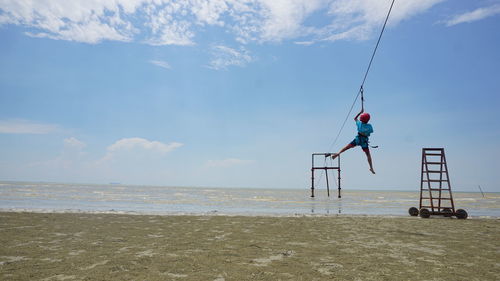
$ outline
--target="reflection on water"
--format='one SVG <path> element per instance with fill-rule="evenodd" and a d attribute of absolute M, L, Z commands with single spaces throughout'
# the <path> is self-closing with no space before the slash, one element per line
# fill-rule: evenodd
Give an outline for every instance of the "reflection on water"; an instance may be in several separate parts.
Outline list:
<path fill-rule="evenodd" d="M 89 212 L 112 212 L 162 214 L 202 214 L 213 213 L 241 215 L 326 215 L 349 214 L 374 215 L 406 215 L 409 207 L 418 206 L 418 191 L 360 191 L 344 189 L 341 200 L 334 193 L 330 198 L 321 192 L 317 193 L 315 198 L 311 198 L 309 189 L 298 190 L 270 189 L 191 188 L 183 187 L 134 186 L 120 185 L 86 185 L 76 184 L 18 183 L 0 182 L 0 210 L 18 210 L 72 212 L 76 211 Z M 455 207 L 466 209 L 470 216 L 487 216 L 500 217 L 500 193 L 485 193 L 485 198 L 479 193 L 468 193 L 454 192 Z"/>

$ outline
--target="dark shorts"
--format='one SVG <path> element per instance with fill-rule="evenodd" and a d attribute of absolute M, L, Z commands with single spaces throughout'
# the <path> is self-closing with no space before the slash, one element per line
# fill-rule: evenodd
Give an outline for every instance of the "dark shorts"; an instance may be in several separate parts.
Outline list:
<path fill-rule="evenodd" d="M 369 148 L 369 142 L 368 137 L 358 135 L 350 144 L 350 145 L 354 147 L 355 146 L 362 146 L 360 147 L 364 150 L 368 150 Z"/>

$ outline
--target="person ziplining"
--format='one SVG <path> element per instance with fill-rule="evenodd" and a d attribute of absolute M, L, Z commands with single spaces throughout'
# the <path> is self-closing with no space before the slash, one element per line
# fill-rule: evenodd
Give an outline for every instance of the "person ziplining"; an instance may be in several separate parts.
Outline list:
<path fill-rule="evenodd" d="M 369 138 L 370 134 L 374 132 L 372 125 L 368 123 L 370 119 L 370 113 L 364 113 L 364 107 L 353 119 L 356 123 L 358 134 L 353 141 L 348 144 L 337 153 L 329 154 L 325 155 L 328 157 L 331 156 L 332 159 L 334 159 L 347 150 L 356 146 L 360 146 L 366 155 L 370 170 L 374 175 L 375 173 L 373 167 L 371 155 L 369 147 Z"/>
<path fill-rule="evenodd" d="M 341 127 L 337 136 L 332 144 L 332 146 L 336 143 L 353 108 L 360 95 L 361 97 L 361 110 L 354 118 L 357 128 L 358 134 L 354 140 L 341 149 L 338 153 L 326 154 L 325 157 L 330 157 L 334 159 L 347 150 L 356 146 L 360 146 L 366 155 L 369 166 L 369 169 L 374 175 L 375 173 L 373 166 L 372 159 L 369 147 L 369 138 L 371 133 L 373 133 L 373 129 L 372 125 L 368 123 L 370 119 L 370 115 L 371 114 L 364 112 L 364 90 L 363 88 L 377 50 L 393 7 L 395 0 L 392 0 L 391 5 L 389 9 L 383 26 L 375 47 L 373 52 L 358 93 Z"/>

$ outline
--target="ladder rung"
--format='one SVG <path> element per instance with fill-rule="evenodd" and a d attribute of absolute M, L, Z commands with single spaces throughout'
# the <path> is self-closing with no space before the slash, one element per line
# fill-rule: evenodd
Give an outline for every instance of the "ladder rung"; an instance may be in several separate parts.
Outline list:
<path fill-rule="evenodd" d="M 442 156 L 442 154 L 438 153 L 425 153 L 425 156 Z"/>
<path fill-rule="evenodd" d="M 450 198 L 434 198 L 426 197 L 422 197 L 422 199 L 426 199 L 441 200 L 453 200 Z"/>
<path fill-rule="evenodd" d="M 422 180 L 422 182 L 447 182 L 450 180 L 446 179 L 441 179 L 443 180 Z"/>
<path fill-rule="evenodd" d="M 425 161 L 424 164 L 445 164 L 445 162 L 429 162 Z"/>
<path fill-rule="evenodd" d="M 446 173 L 446 171 L 442 171 L 432 170 L 428 170 L 426 171 L 422 171 L 425 173 Z"/>
<path fill-rule="evenodd" d="M 442 151 L 445 149 L 443 148 L 423 148 L 424 151 Z"/>
<path fill-rule="evenodd" d="M 444 191 L 450 191 L 450 189 L 448 188 L 440 188 L 442 189 L 436 188 L 427 189 L 429 188 L 424 188 L 420 190 L 425 191 L 430 191 L 428 190 L 433 191 L 441 191 L 439 190 Z"/>

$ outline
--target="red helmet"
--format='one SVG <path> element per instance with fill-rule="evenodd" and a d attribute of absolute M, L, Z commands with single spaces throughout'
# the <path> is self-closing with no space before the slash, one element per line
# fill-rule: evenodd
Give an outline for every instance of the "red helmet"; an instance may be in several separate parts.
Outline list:
<path fill-rule="evenodd" d="M 368 113 L 364 113 L 360 115 L 360 121 L 364 123 L 368 123 L 368 122 L 370 119 L 370 114 Z"/>

